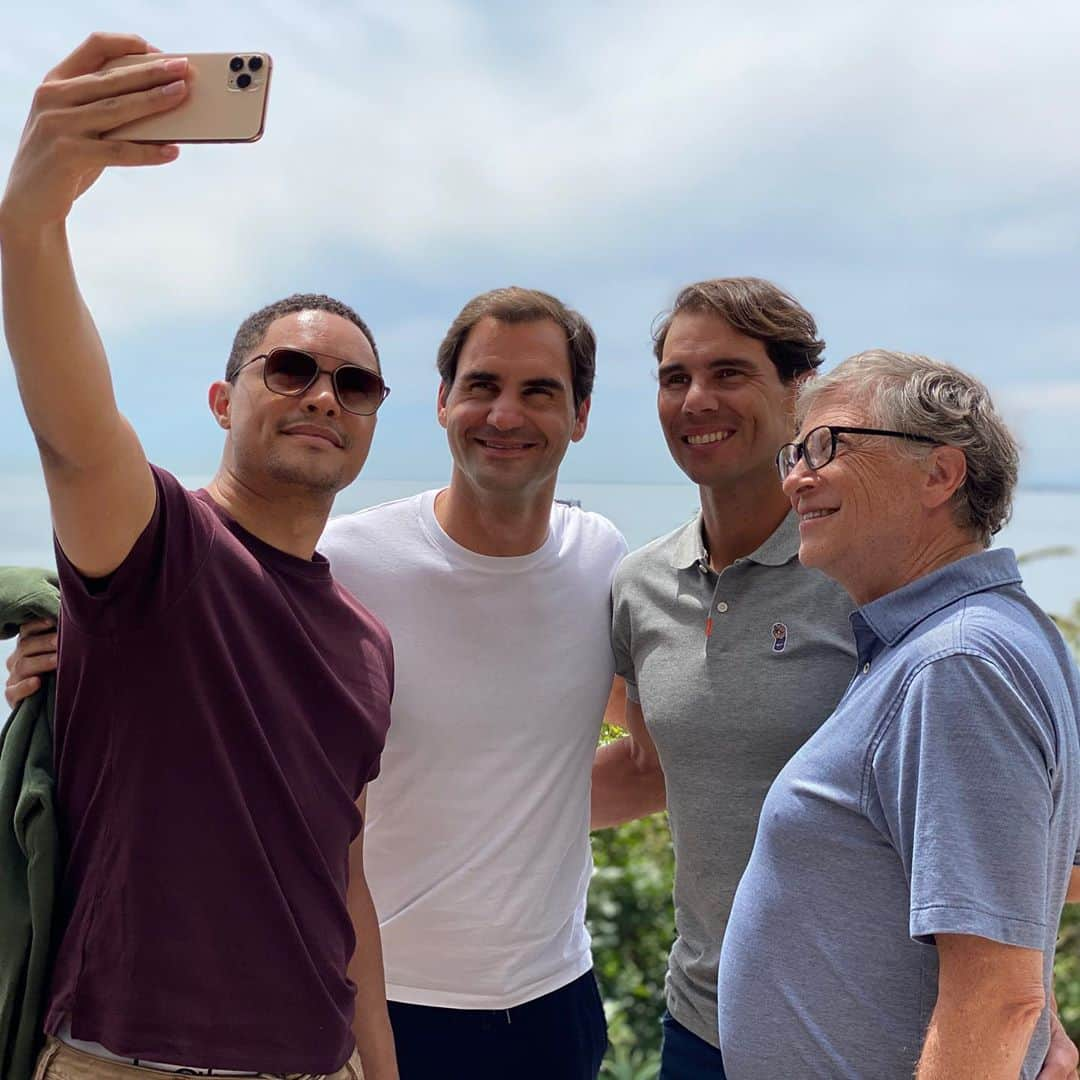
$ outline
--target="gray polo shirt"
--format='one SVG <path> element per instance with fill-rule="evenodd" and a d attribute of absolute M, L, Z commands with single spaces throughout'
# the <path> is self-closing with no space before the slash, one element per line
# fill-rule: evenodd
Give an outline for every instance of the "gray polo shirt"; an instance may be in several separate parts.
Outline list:
<path fill-rule="evenodd" d="M 858 649 L 858 674 L 833 715 L 782 770 L 765 801 L 754 851 L 736 896 L 721 957 L 720 1033 L 726 1070 L 731 1080 L 772 1080 L 777 1077 L 909 1080 L 915 1068 L 937 992 L 936 933 L 968 934 L 1044 952 L 1044 983 L 1049 991 L 1056 932 L 1080 838 L 1080 677 L 1058 630 L 1022 590 L 1013 552 L 1004 549 L 963 558 L 861 608 L 851 617 Z M 1036 1076 L 1048 1045 L 1048 1017 L 1044 1013 L 1029 1049 L 1022 1077 Z"/>
<path fill-rule="evenodd" d="M 759 549 L 716 574 L 708 568 L 700 515 L 673 533 L 627 556 L 613 583 L 613 643 L 618 673 L 627 680 L 629 697 L 640 704 L 664 769 L 676 860 L 674 894 L 677 937 L 669 959 L 666 1005 L 677 1021 L 713 1046 L 717 1045 L 716 977 L 719 951 L 733 896 L 751 850 L 761 804 L 772 780 L 795 751 L 829 715 L 855 671 L 849 620 L 852 602 L 833 581 L 798 564 L 798 524 L 791 513 Z"/>

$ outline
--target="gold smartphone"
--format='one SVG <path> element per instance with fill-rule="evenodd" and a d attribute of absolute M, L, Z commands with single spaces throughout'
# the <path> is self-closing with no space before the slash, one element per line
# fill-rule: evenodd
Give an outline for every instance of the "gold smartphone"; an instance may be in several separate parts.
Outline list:
<path fill-rule="evenodd" d="M 105 70 L 186 55 L 189 62 L 187 98 L 175 109 L 127 123 L 104 134 L 104 138 L 153 143 L 199 143 L 254 142 L 263 134 L 272 64 L 269 54 L 254 52 L 178 54 L 140 54 L 116 58 L 104 66 Z"/>

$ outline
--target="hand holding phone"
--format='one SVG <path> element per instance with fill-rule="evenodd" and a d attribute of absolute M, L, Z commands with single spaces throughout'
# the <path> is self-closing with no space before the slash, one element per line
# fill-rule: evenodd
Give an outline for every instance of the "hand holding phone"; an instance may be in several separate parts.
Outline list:
<path fill-rule="evenodd" d="M 175 58 L 186 60 L 188 91 L 184 101 L 169 112 L 143 117 L 121 125 L 104 134 L 106 139 L 156 143 L 189 143 L 250 142 L 258 140 L 263 132 L 272 63 L 269 54 L 257 52 L 186 54 Z M 109 60 L 104 70 L 117 71 L 144 63 L 144 56 L 127 56 Z M 174 57 L 163 54 L 159 59 L 168 60 Z"/>
<path fill-rule="evenodd" d="M 177 158 L 177 147 L 170 145 L 151 146 L 103 139 L 102 134 L 120 125 L 172 110 L 186 99 L 188 64 L 184 58 L 165 58 L 138 36 L 94 33 L 48 74 L 36 92 L 0 205 L 0 235 L 27 235 L 65 220 L 73 204 L 96 180 L 106 166 L 162 165 Z M 102 73 L 103 66 L 110 60 L 135 53 L 131 64 Z"/>

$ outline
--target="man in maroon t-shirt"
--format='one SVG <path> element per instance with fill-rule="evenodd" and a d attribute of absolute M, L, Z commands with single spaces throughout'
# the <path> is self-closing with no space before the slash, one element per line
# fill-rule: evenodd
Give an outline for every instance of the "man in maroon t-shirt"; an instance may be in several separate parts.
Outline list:
<path fill-rule="evenodd" d="M 331 1075 L 345 1080 L 397 1078 L 392 1036 L 387 1018 L 377 923 L 363 874 L 360 826 L 364 786 L 378 771 L 393 684 L 392 654 L 386 629 L 333 581 L 316 548 L 336 492 L 354 480 L 366 457 L 385 389 L 371 332 L 353 310 L 325 296 L 295 296 L 255 313 L 239 329 L 224 379 L 210 389 L 210 409 L 226 436 L 221 467 L 206 491 L 187 492 L 168 472 L 149 466 L 135 432 L 116 409 L 104 347 L 77 287 L 64 230 L 70 207 L 108 165 L 159 165 L 175 158 L 175 148 L 100 139 L 103 130 L 177 106 L 187 94 L 187 62 L 155 57 L 142 38 L 95 34 L 52 71 L 38 90 L 0 208 L 5 330 L 26 413 L 37 440 L 50 498 L 63 591 L 56 731 L 57 802 L 67 856 L 60 896 L 62 931 L 53 974 L 39 1077 L 131 1077 L 145 1066 L 185 1071 Z M 146 54 L 146 63 L 101 74 L 105 61 L 126 54 Z"/>

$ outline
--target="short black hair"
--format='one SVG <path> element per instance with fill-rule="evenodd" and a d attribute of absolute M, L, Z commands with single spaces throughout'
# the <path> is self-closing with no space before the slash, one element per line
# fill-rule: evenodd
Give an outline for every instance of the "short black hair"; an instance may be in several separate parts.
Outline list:
<path fill-rule="evenodd" d="M 378 349 L 371 330 L 355 310 L 343 302 L 324 294 L 297 293 L 269 304 L 246 317 L 236 332 L 224 374 L 227 381 L 232 381 L 249 353 L 259 345 L 272 322 L 287 315 L 305 311 L 324 311 L 348 320 L 360 329 L 370 344 L 378 364 L 379 360 Z"/>

